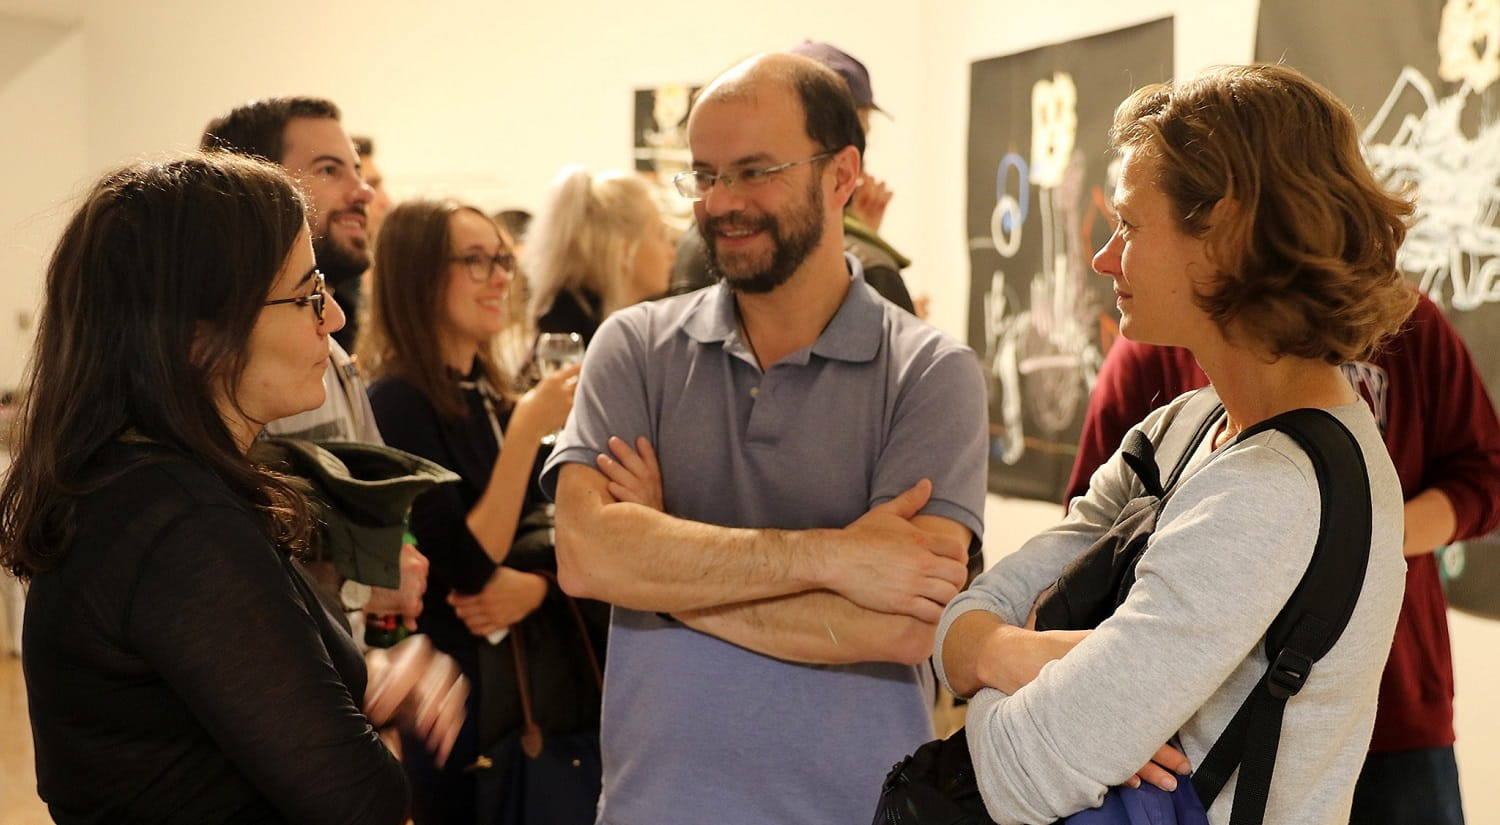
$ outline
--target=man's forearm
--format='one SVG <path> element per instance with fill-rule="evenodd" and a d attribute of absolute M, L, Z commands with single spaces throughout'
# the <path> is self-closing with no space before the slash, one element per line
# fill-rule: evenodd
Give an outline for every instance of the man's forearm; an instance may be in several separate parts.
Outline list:
<path fill-rule="evenodd" d="M 730 528 L 683 520 L 640 505 L 612 501 L 593 469 L 569 464 L 559 482 L 556 534 L 560 582 L 569 593 L 643 611 L 684 612 L 788 595 L 821 587 L 816 574 L 819 555 L 815 534 L 825 531 L 790 531 Z"/>
<path fill-rule="evenodd" d="M 847 664 L 870 661 L 883 661 L 917 665 L 931 655 L 936 626 L 910 617 L 867 610 L 835 593 L 823 590 L 674 614 L 675 618 L 694 629 L 767 656 L 808 664 Z"/>
<path fill-rule="evenodd" d="M 566 592 L 639 610 L 677 613 L 774 598 L 815 590 L 831 590 L 870 610 L 913 617 L 934 625 L 965 580 L 969 530 L 943 518 L 916 515 L 931 497 L 931 484 L 925 479 L 842 528 L 794 530 L 728 528 L 676 518 L 644 505 L 614 499 L 607 480 L 598 470 L 578 464 L 564 466 L 558 485 L 557 540 L 559 579 Z"/>

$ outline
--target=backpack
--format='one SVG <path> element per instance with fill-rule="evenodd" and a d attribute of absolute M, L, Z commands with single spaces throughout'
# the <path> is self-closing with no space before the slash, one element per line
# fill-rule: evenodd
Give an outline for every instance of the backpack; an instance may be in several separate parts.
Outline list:
<path fill-rule="evenodd" d="M 1365 579 L 1372 526 L 1369 479 L 1363 455 L 1353 435 L 1332 415 L 1319 409 L 1298 409 L 1273 417 L 1240 433 L 1235 444 L 1273 428 L 1293 438 L 1309 456 L 1318 482 L 1321 504 L 1319 533 L 1309 565 L 1293 594 L 1267 630 L 1265 648 L 1270 666 L 1187 782 L 1171 794 L 1144 783 L 1138 788 L 1112 787 L 1102 806 L 1063 819 L 1066 823 L 1206 822 L 1206 812 L 1236 769 L 1240 771 L 1230 825 L 1257 825 L 1264 817 L 1286 702 L 1302 688 L 1315 662 L 1332 648 L 1352 615 Z M 1109 616 L 1125 599 L 1135 579 L 1135 569 L 1160 514 L 1190 460 L 1224 411 L 1213 395 L 1200 393 L 1177 410 L 1178 417 L 1204 416 L 1163 485 L 1153 443 L 1138 430 L 1131 430 L 1121 448 L 1123 458 L 1139 479 L 1145 492 L 1125 505 L 1112 528 L 1063 570 L 1058 581 L 1037 603 L 1037 629 L 1090 629 Z M 964 729 L 949 738 L 927 743 L 892 768 L 883 785 L 873 825 L 993 825 L 980 796 Z"/>

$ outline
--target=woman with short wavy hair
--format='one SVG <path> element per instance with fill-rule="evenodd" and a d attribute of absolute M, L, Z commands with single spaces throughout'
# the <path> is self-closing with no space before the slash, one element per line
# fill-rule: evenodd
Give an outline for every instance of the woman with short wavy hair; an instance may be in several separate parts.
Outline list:
<path fill-rule="evenodd" d="M 1348 823 L 1353 788 L 1369 743 L 1379 682 L 1403 593 L 1401 489 L 1372 413 L 1337 366 L 1367 354 L 1401 325 L 1416 301 L 1394 266 L 1411 202 L 1380 189 L 1362 159 L 1353 118 L 1328 92 L 1285 66 L 1240 66 L 1212 69 L 1187 80 L 1141 88 L 1118 107 L 1110 137 L 1122 160 L 1113 203 L 1119 222 L 1093 267 L 1113 281 L 1123 336 L 1133 341 L 1187 348 L 1209 376 L 1212 387 L 1180 397 L 1139 424 L 1165 474 L 1182 455 L 1186 467 L 1161 512 L 1123 600 L 1094 630 L 1036 630 L 1035 605 L 1067 565 L 1112 527 L 1141 484 L 1119 452 L 1098 470 L 1063 524 L 1044 532 L 982 575 L 944 610 L 935 659 L 947 684 L 969 697 L 968 736 L 985 805 L 1000 822 L 1049 822 L 1099 804 L 1109 787 L 1146 781 L 1169 788 L 1198 764 L 1268 668 L 1263 649 L 1268 628 L 1300 582 L 1320 530 L 1321 493 L 1312 462 L 1296 440 L 1276 430 L 1239 434 L 1281 413 L 1307 407 L 1324 410 L 1353 435 L 1368 473 L 1373 517 L 1367 570 L 1348 626 L 1286 709 L 1264 822 Z M 1241 773 L 1236 773 L 1208 811 L 1211 823 L 1228 823 Z"/>

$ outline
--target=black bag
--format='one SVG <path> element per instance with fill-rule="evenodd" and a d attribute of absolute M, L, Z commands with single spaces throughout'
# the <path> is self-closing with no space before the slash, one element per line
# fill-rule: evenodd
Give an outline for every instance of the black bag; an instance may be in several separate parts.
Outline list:
<path fill-rule="evenodd" d="M 513 628 L 505 640 L 480 654 L 485 673 L 481 680 L 481 741 L 494 741 L 475 763 L 478 822 L 488 825 L 593 825 L 602 776 L 598 720 L 603 677 L 585 616 L 573 599 L 556 587 L 555 579 L 541 608 Z M 519 701 L 520 722 L 496 740 L 484 731 L 508 716 L 506 702 L 493 698 L 500 693 Z M 565 665 L 538 669 L 539 661 L 572 662 L 576 657 L 555 655 L 567 650 L 582 650 L 587 666 L 583 674 Z M 504 656 L 507 646 L 512 670 L 505 675 L 483 661 Z M 501 688 L 515 686 L 514 695 Z"/>
<path fill-rule="evenodd" d="M 1285 702 L 1302 688 L 1313 664 L 1333 646 L 1349 620 L 1362 589 L 1368 558 L 1372 519 L 1367 468 L 1357 442 L 1343 425 L 1323 410 L 1299 409 L 1274 417 L 1239 434 L 1237 442 L 1273 428 L 1295 439 L 1311 459 L 1319 485 L 1321 505 L 1320 531 L 1307 571 L 1285 606 L 1267 630 L 1266 650 L 1272 664 L 1188 782 L 1179 784 L 1178 796 L 1196 796 L 1205 812 L 1237 768 L 1241 774 L 1231 815 L 1231 825 L 1254 825 L 1262 821 L 1274 767 Z M 1057 583 L 1038 602 L 1038 629 L 1087 629 L 1095 626 L 1123 602 L 1135 578 L 1135 569 L 1160 513 L 1186 465 L 1221 414 L 1223 407 L 1213 404 L 1163 487 L 1159 482 L 1154 445 L 1134 429 L 1122 447 L 1125 460 L 1142 481 L 1146 494 L 1128 503 L 1109 532 L 1065 568 Z M 945 740 L 930 741 L 893 768 L 883 785 L 873 825 L 993 825 L 980 796 L 964 730 Z M 1207 405 L 1196 399 L 1185 404 L 1182 411 Z M 1134 822 L 1121 811 L 1113 821 Z M 1110 794 L 1117 797 L 1132 790 L 1115 788 Z"/>

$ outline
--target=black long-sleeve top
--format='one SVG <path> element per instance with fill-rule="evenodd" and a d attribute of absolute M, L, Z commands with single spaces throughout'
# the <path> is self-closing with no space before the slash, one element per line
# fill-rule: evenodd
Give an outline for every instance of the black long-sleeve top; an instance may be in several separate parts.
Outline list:
<path fill-rule="evenodd" d="M 368 391 L 375 418 L 388 445 L 427 458 L 459 474 L 460 482 L 436 486 L 417 497 L 412 506 L 409 526 L 430 566 L 419 629 L 430 636 L 435 646 L 455 658 L 467 677 L 477 679 L 476 639 L 446 601 L 450 591 L 469 595 L 482 589 L 497 567 L 467 526 L 467 516 L 484 493 L 501 448 L 494 431 L 508 426 L 511 404 L 492 400 L 495 418 L 493 426 L 482 395 L 472 382 L 478 379 L 477 369 L 465 378 L 463 392 L 468 414 L 457 422 L 443 418 L 419 388 L 399 377 L 389 376 L 372 383 Z"/>
<path fill-rule="evenodd" d="M 383 745 L 360 710 L 366 679 L 363 661 L 346 632 L 319 601 L 294 563 L 274 546 L 247 504 L 206 468 L 156 445 L 116 443 L 101 450 L 94 469 L 109 482 L 79 500 L 75 537 L 63 564 L 34 578 L 27 600 L 22 655 L 35 743 L 39 793 L 58 823 L 398 823 L 404 821 L 408 790 L 399 764 Z"/>
<path fill-rule="evenodd" d="M 603 318 L 601 296 L 592 292 L 579 292 L 569 289 L 563 289 L 556 294 L 552 306 L 536 320 L 538 333 L 562 333 L 577 332 L 583 339 L 585 346 L 589 345 Z"/>

